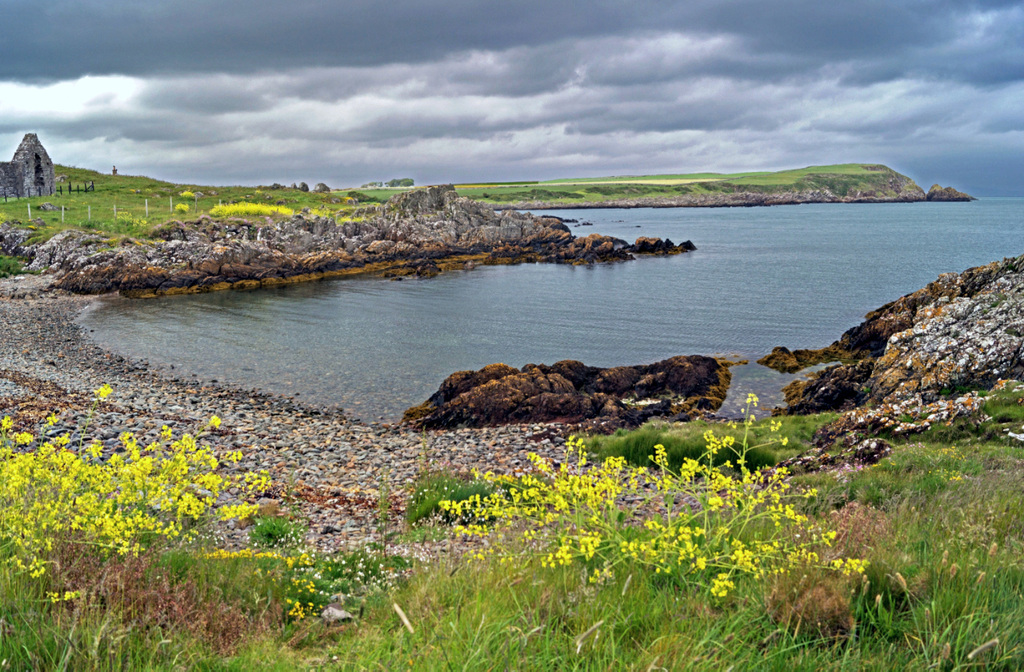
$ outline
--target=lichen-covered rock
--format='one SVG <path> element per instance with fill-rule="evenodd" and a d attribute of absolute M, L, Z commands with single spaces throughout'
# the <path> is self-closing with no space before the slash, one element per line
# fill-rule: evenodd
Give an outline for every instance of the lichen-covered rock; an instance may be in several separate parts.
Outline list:
<path fill-rule="evenodd" d="M 851 434 L 836 443 L 832 442 L 779 463 L 774 469 L 785 468 L 790 474 L 799 474 L 823 472 L 857 471 L 878 462 L 892 454 L 892 446 L 884 439 L 872 438 L 857 440 Z"/>
<path fill-rule="evenodd" d="M 891 401 L 919 393 L 932 400 L 941 389 L 972 388 L 991 388 L 1000 378 L 1020 378 L 1024 373 L 1024 273 L 1016 270 L 994 278 L 985 288 L 971 295 L 950 299 L 942 297 L 918 312 L 913 327 L 892 335 L 884 354 L 876 362 L 869 384 L 874 399 Z"/>
<path fill-rule="evenodd" d="M 984 400 L 976 391 L 953 398 L 946 398 L 928 402 L 920 395 L 914 395 L 892 403 L 884 402 L 872 407 L 856 409 L 845 413 L 841 418 L 819 429 L 815 436 L 816 445 L 828 447 L 840 438 L 883 434 L 899 436 L 906 436 L 924 432 L 933 426 L 948 424 L 956 420 L 963 419 L 979 424 L 987 419 L 982 410 Z"/>
<path fill-rule="evenodd" d="M 33 255 L 32 248 L 26 244 L 32 233 L 31 230 L 12 225 L 10 222 L 5 222 L 0 225 L 0 254 L 11 256 L 28 257 Z"/>
<path fill-rule="evenodd" d="M 850 330 L 829 349 L 848 351 L 865 359 L 866 364 L 848 364 L 828 374 L 833 381 L 848 380 L 851 389 L 863 379 L 863 397 L 837 393 L 835 400 L 844 404 L 850 401 L 894 404 L 918 396 L 926 403 L 937 401 L 942 392 L 965 388 L 990 389 L 999 379 L 1020 378 L 1024 373 L 1024 255 L 955 273 L 944 274 L 921 290 L 905 296 L 869 314 L 865 322 Z M 820 388 L 811 383 L 791 392 L 787 400 L 793 409 L 822 410 Z M 870 366 L 870 376 L 863 378 L 866 366 Z"/>
<path fill-rule="evenodd" d="M 634 427 L 653 417 L 717 410 L 724 399 L 730 378 L 728 363 L 702 356 L 677 356 L 654 364 L 605 368 L 591 367 L 570 359 L 550 365 L 527 365 L 520 370 L 501 364 L 493 364 L 478 371 L 457 372 L 448 377 L 428 401 L 407 411 L 404 420 L 424 429 L 491 426 L 511 423 L 558 422 L 607 431 L 620 427 Z"/>

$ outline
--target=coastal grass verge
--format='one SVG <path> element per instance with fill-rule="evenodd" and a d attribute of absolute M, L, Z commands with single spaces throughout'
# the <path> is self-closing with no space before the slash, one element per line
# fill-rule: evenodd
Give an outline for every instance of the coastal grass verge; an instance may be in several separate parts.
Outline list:
<path fill-rule="evenodd" d="M 814 433 L 822 426 L 839 418 L 836 413 L 824 413 L 811 416 L 789 416 L 756 422 L 748 426 L 738 422 L 724 423 L 697 420 L 685 423 L 670 423 L 653 421 L 634 431 L 619 430 L 609 435 L 590 435 L 583 437 L 586 447 L 598 458 L 623 457 L 634 466 L 649 466 L 655 453 L 654 446 L 661 444 L 667 452 L 670 466 L 677 468 L 686 459 L 696 459 L 703 455 L 707 444 L 706 434 L 709 430 L 721 437 L 731 437 L 734 446 L 740 446 L 746 432 L 749 446 L 748 457 L 758 467 L 772 466 L 783 459 L 796 455 L 811 448 Z M 730 449 L 716 456 L 719 464 L 736 457 L 735 451 Z"/>
<path fill-rule="evenodd" d="M 652 527 L 620 528 L 625 544 L 597 544 L 591 557 L 577 545 L 559 555 L 576 522 L 577 508 L 560 515 L 565 535 L 544 536 L 557 519 L 536 527 L 528 516 L 491 541 L 504 552 L 443 553 L 421 563 L 372 550 L 318 555 L 300 547 L 223 550 L 214 534 L 196 534 L 189 543 L 151 544 L 137 555 L 112 554 L 72 539 L 58 540 L 45 555 L 46 571 L 37 577 L 16 568 L 9 544 L 0 553 L 0 657 L 12 669 L 249 669 L 256 670 L 493 669 L 776 669 L 780 670 L 969 669 L 1015 670 L 1024 666 L 1024 467 L 1019 441 L 1002 432 L 949 435 L 935 427 L 912 437 L 889 437 L 893 454 L 873 465 L 802 474 L 788 479 L 791 515 L 805 518 L 798 527 L 785 526 L 775 539 L 788 548 L 818 539 L 804 549 L 818 555 L 818 567 L 800 561 L 798 571 L 734 572 L 725 579 L 683 566 L 660 572 L 642 552 L 635 558 L 630 548 L 658 536 Z M 745 563 L 745 550 L 772 538 L 773 523 L 743 517 L 739 499 L 726 495 L 708 529 L 722 534 L 689 536 L 696 549 L 707 553 L 711 536 L 723 543 L 708 558 L 717 563 Z M 538 490 L 581 495 L 604 480 L 606 461 L 596 458 L 589 486 L 578 460 L 595 454 L 567 453 L 566 470 L 534 473 Z M 767 422 L 746 428 L 747 444 L 787 441 L 792 450 L 835 416 L 811 416 L 789 425 Z M 729 472 L 708 467 L 709 485 L 696 491 L 705 509 L 694 509 L 688 498 L 673 499 L 678 515 L 693 516 L 716 506 Z M 1022 394 L 1013 387 L 987 397 L 988 424 L 1015 424 Z M 330 603 L 346 610 L 352 618 L 329 625 L 316 616 Z M 861 559 L 863 573 L 830 570 L 832 560 Z M 501 492 L 524 494 L 525 479 L 508 480 Z M 729 425 L 709 425 L 720 452 Z M 600 508 L 610 525 L 619 525 L 617 508 Z M 653 490 L 652 507 L 678 491 Z M 665 436 L 700 432 L 663 425 Z M 706 525 L 700 516 L 688 519 L 687 527 Z M 758 489 L 746 486 L 731 492 L 753 494 Z M 446 545 L 431 535 L 424 545 Z M 666 451 L 654 455 L 667 466 Z"/>
<path fill-rule="evenodd" d="M 177 184 L 142 176 L 103 174 L 93 170 L 57 165 L 54 172 L 65 177 L 65 182 L 58 184 L 63 193 L 0 202 L 0 221 L 18 222 L 33 232 L 31 242 L 44 241 L 62 230 L 70 228 L 118 237 L 148 238 L 154 236 L 164 222 L 203 216 L 286 216 L 306 208 L 316 213 L 345 220 L 357 206 L 380 202 L 372 195 L 356 191 L 318 193 L 279 186 L 227 186 L 219 187 L 191 184 Z M 85 184 L 93 186 L 94 190 L 82 191 Z M 47 202 L 55 209 L 40 209 Z M 252 211 L 239 212 L 247 207 Z"/>
<path fill-rule="evenodd" d="M 678 574 L 650 572 L 641 564 L 623 564 L 594 580 L 593 566 L 580 563 L 550 565 L 527 545 L 520 550 L 532 560 L 511 563 L 492 556 L 465 565 L 450 560 L 422 569 L 391 596 L 404 616 L 384 608 L 368 612 L 358 629 L 346 632 L 332 651 L 345 668 L 408 666 L 414 669 L 471 669 L 489 664 L 518 669 L 786 669 L 809 670 L 914 669 L 1019 669 L 1024 662 L 1024 564 L 1020 560 L 1024 539 L 1024 464 L 1014 439 L 978 440 L 950 444 L 934 429 L 911 438 L 893 439 L 893 454 L 874 465 L 795 476 L 790 481 L 797 491 L 818 490 L 817 496 L 804 499 L 798 508 L 822 534 L 834 534 L 829 553 L 865 560 L 864 574 L 849 576 L 817 570 L 738 579 L 725 599 L 717 600 Z M 809 417 L 809 424 L 825 425 L 832 417 Z"/>

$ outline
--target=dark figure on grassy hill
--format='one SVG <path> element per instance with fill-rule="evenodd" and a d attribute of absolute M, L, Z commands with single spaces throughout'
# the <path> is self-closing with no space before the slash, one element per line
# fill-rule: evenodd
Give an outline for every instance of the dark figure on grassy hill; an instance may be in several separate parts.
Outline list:
<path fill-rule="evenodd" d="M 53 164 L 35 133 L 28 133 L 24 137 L 11 162 L 0 163 L 0 195 L 18 198 L 32 196 L 53 195 L 55 188 L 55 178 Z"/>
<path fill-rule="evenodd" d="M 116 165 L 112 167 L 112 176 L 116 176 L 117 174 L 117 170 Z"/>

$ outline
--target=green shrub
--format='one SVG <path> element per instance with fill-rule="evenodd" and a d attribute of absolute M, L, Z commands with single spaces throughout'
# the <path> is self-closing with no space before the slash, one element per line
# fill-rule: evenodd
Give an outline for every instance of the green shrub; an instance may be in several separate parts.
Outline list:
<path fill-rule="evenodd" d="M 298 547 L 303 542 L 306 530 L 305 525 L 300 522 L 277 516 L 262 516 L 256 518 L 252 527 L 249 532 L 250 541 L 257 547 L 266 548 Z"/>
<path fill-rule="evenodd" d="M 668 457 L 668 467 L 676 472 L 687 459 L 699 460 L 707 453 L 705 437 L 685 437 L 676 435 L 651 427 L 645 427 L 635 431 L 614 436 L 603 442 L 599 451 L 602 458 L 613 457 L 624 457 L 629 464 L 642 467 L 650 466 L 655 453 L 655 446 L 662 445 Z M 765 447 L 753 447 L 746 451 L 747 466 L 754 470 L 776 464 L 777 458 L 775 452 Z M 727 461 L 734 462 L 739 455 L 739 446 L 734 446 L 721 451 L 714 456 L 714 466 L 721 466 Z"/>
<path fill-rule="evenodd" d="M 407 508 L 406 517 L 409 524 L 414 524 L 426 519 L 439 519 L 448 524 L 457 522 L 456 517 L 441 509 L 439 505 L 441 501 L 463 502 L 475 496 L 485 498 L 494 492 L 494 486 L 484 481 L 462 477 L 446 471 L 429 471 L 420 476 L 415 485 Z"/>
<path fill-rule="evenodd" d="M 22 271 L 22 265 L 16 258 L 0 255 L 0 278 L 5 278 L 11 276 L 20 274 Z"/>

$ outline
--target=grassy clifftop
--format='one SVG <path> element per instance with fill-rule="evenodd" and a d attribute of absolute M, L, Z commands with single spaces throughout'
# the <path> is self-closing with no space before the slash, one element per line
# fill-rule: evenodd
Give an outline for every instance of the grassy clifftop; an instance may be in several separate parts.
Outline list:
<path fill-rule="evenodd" d="M 745 195 L 749 200 L 764 197 L 790 198 L 794 195 L 804 194 L 799 200 L 823 201 L 868 200 L 924 200 L 925 194 L 911 179 L 885 166 L 874 164 L 839 164 L 773 172 L 752 172 L 728 174 L 708 173 L 606 177 L 552 180 L 543 182 L 476 185 L 472 184 L 456 185 L 460 195 L 495 204 L 544 203 L 552 205 L 587 206 L 616 201 L 638 201 L 643 205 L 657 204 L 650 201 L 661 201 L 666 205 L 743 205 L 739 203 L 715 202 L 717 197 L 733 199 L 736 195 Z"/>

